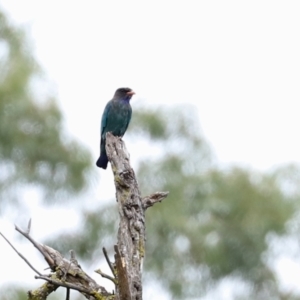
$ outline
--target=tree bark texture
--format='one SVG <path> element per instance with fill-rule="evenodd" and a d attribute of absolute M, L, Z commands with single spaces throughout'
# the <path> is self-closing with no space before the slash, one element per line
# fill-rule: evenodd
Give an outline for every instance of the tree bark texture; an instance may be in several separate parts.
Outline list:
<path fill-rule="evenodd" d="M 121 138 L 113 136 L 110 132 L 106 134 L 106 150 L 112 168 L 116 190 L 116 197 L 120 219 L 117 237 L 117 243 L 114 247 L 115 253 L 115 263 L 111 262 L 108 256 L 105 248 L 102 249 L 107 262 L 112 272 L 113 276 L 105 274 L 99 269 L 95 271 L 103 277 L 112 281 L 115 285 L 115 292 L 109 293 L 105 288 L 101 286 L 86 273 L 83 270 L 77 261 L 73 250 L 70 250 L 70 259 L 65 258 L 56 250 L 46 245 L 40 244 L 30 236 L 31 220 L 26 231 L 22 230 L 15 225 L 16 230 L 29 240 L 38 250 L 44 257 L 50 269 L 50 273 L 45 275 L 36 270 L 30 263 L 6 238 L 1 232 L 0 234 L 10 245 L 14 250 L 29 266 L 36 274 L 35 278 L 47 281 L 37 289 L 28 292 L 28 300 L 44 300 L 59 287 L 66 287 L 66 300 L 69 300 L 69 293 L 70 289 L 76 290 L 90 300 L 142 300 L 142 265 L 145 252 L 145 213 L 146 209 L 161 201 L 168 196 L 168 192 L 157 192 L 142 199 L 139 189 L 135 174 L 129 163 L 129 155 Z"/>
<path fill-rule="evenodd" d="M 144 210 L 141 196 L 134 171 L 131 167 L 129 161 L 129 157 L 124 144 L 120 138 L 107 133 L 106 140 L 106 150 L 113 171 L 116 190 L 116 197 L 118 205 L 120 220 L 117 239 L 118 239 L 117 246 L 115 246 L 115 260 L 118 277 L 118 284 L 116 293 L 120 300 L 131 299 L 138 300 L 142 300 L 142 263 L 145 252 L 145 210 Z"/>

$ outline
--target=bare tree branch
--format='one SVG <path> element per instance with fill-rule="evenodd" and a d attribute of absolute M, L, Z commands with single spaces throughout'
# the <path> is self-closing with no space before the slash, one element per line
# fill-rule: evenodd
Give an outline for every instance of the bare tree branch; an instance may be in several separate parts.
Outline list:
<path fill-rule="evenodd" d="M 99 285 L 87 274 L 82 269 L 78 263 L 74 251 L 70 249 L 70 260 L 63 257 L 60 252 L 46 245 L 41 244 L 37 242 L 30 236 L 31 222 L 30 219 L 26 232 L 15 225 L 15 229 L 35 246 L 43 256 L 51 270 L 50 274 L 43 275 L 33 267 L 23 255 L 17 251 L 9 241 L 0 233 L 20 257 L 39 275 L 34 278 L 41 279 L 46 281 L 42 286 L 35 290 L 28 292 L 28 299 L 33 300 L 44 300 L 54 291 L 59 287 L 67 288 L 67 299 L 70 297 L 69 292 L 70 289 L 76 290 L 90 300 L 142 300 L 142 271 L 143 259 L 145 255 L 145 211 L 150 207 L 166 198 L 169 192 L 157 192 L 149 196 L 142 198 L 139 189 L 135 174 L 129 163 L 129 155 L 121 138 L 116 137 L 109 133 L 106 134 L 106 151 L 112 168 L 116 190 L 116 197 L 120 219 L 117 237 L 117 245 L 114 246 L 115 256 L 114 254 L 115 262 L 111 262 L 105 248 L 103 248 L 104 255 L 114 277 L 108 275 L 104 273 L 99 269 L 95 271 L 103 277 L 112 281 L 116 287 L 116 293 L 108 293 L 105 288 Z"/>
<path fill-rule="evenodd" d="M 111 271 L 115 278 L 117 277 L 115 269 L 109 258 L 106 250 L 104 246 L 102 249 L 102 250 L 104 254 L 106 260 L 111 270 Z"/>
<path fill-rule="evenodd" d="M 42 274 L 32 266 L 30 262 L 18 251 L 6 237 L 0 232 L 0 234 L 7 242 L 20 257 L 25 261 L 34 272 L 41 276 Z"/>
<path fill-rule="evenodd" d="M 115 285 L 118 284 L 117 280 L 114 278 L 102 272 L 101 269 L 98 269 L 94 271 L 96 272 L 96 273 L 102 276 L 102 277 L 107 279 L 113 282 Z"/>
<path fill-rule="evenodd" d="M 28 298 L 31 300 L 43 300 L 60 286 L 69 289 L 73 289 L 78 291 L 84 295 L 87 299 L 94 300 L 98 299 L 109 300 L 115 299 L 115 295 L 107 292 L 105 288 L 99 285 L 87 274 L 83 270 L 76 260 L 75 253 L 72 249 L 70 252 L 70 261 L 66 259 L 56 250 L 46 245 L 40 244 L 33 239 L 29 234 L 30 230 L 30 224 L 26 232 L 15 226 L 15 229 L 28 239 L 40 252 L 44 257 L 53 273 L 47 275 L 43 275 L 32 267 L 28 261 L 17 251 L 5 237 L 1 234 L 5 239 L 13 248 L 26 262 L 38 275 L 34 278 L 46 280 L 48 282 L 34 291 L 28 291 Z"/>
<path fill-rule="evenodd" d="M 55 285 L 48 282 L 47 282 L 37 289 L 33 291 L 28 291 L 28 300 L 46 300 L 47 298 L 51 293 L 56 291 L 59 287 L 58 285 Z"/>
<path fill-rule="evenodd" d="M 93 295 L 95 294 L 95 291 L 92 291 L 78 284 L 73 284 L 68 282 L 60 281 L 62 280 L 57 280 L 47 276 L 41 275 L 43 276 L 35 276 L 36 279 L 42 279 L 49 282 L 50 283 L 57 286 L 60 286 L 76 290 L 84 294 Z"/>
<path fill-rule="evenodd" d="M 113 136 L 111 133 L 106 133 L 106 150 L 113 172 L 120 219 L 118 234 L 118 241 L 115 247 L 115 262 L 118 276 L 117 295 L 117 299 L 122 300 L 134 299 L 135 300 L 142 300 L 142 265 L 145 252 L 145 210 L 156 203 L 162 201 L 168 194 L 168 192 L 158 192 L 142 200 L 134 170 L 130 167 L 129 156 L 124 143 L 121 138 Z"/>
<path fill-rule="evenodd" d="M 163 200 L 168 196 L 169 192 L 157 192 L 155 193 L 150 195 L 143 198 L 142 201 L 144 210 L 145 210 L 150 207 L 157 203 L 162 201 Z"/>
<path fill-rule="evenodd" d="M 15 224 L 15 230 L 22 234 L 25 237 L 39 250 L 44 257 L 50 268 L 54 271 L 55 269 L 55 265 L 53 260 L 49 254 L 45 249 L 45 245 L 44 247 L 43 245 L 38 243 L 31 238 L 29 234 L 30 229 L 29 231 L 28 228 L 26 232 L 22 230 L 17 226 Z M 29 224 L 31 224 L 31 220 L 30 219 Z M 31 225 L 27 227 L 29 228 Z"/>

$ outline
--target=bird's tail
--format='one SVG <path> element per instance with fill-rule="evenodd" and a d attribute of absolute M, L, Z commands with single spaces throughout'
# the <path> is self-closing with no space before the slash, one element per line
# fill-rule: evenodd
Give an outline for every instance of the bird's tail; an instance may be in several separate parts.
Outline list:
<path fill-rule="evenodd" d="M 107 168 L 108 160 L 106 153 L 101 153 L 101 154 L 96 163 L 96 165 L 100 168 L 106 169 Z"/>

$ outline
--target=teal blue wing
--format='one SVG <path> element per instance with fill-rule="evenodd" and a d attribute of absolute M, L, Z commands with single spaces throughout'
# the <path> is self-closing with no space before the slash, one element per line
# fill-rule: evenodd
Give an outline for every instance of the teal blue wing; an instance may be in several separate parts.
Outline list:
<path fill-rule="evenodd" d="M 122 136 L 124 135 L 127 129 L 131 119 L 132 115 L 132 110 L 131 106 L 129 106 L 127 119 L 127 123 L 126 123 L 124 128 L 124 132 Z"/>
<path fill-rule="evenodd" d="M 105 129 L 107 125 L 107 120 L 109 112 L 111 108 L 111 101 L 109 101 L 106 106 L 102 115 L 101 124 L 101 138 L 102 136 L 102 135 L 106 133 L 105 130 Z"/>

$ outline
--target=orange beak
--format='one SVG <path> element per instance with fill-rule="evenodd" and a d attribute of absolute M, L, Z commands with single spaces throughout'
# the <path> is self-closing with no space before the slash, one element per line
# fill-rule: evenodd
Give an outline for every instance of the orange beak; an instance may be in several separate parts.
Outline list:
<path fill-rule="evenodd" d="M 131 92 L 127 92 L 127 95 L 131 95 L 131 96 L 135 94 L 135 92 L 133 91 L 129 91 Z"/>

